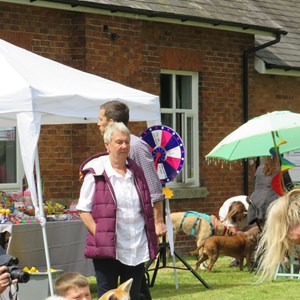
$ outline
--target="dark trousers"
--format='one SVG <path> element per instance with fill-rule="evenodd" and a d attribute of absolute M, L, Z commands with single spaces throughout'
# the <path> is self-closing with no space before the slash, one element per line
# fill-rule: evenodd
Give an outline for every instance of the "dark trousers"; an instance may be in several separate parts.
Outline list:
<path fill-rule="evenodd" d="M 145 275 L 142 281 L 141 292 L 140 299 L 143 300 L 152 300 L 152 298 L 150 292 L 149 286 Z"/>
<path fill-rule="evenodd" d="M 136 266 L 129 266 L 121 263 L 120 261 L 112 259 L 97 260 L 93 260 L 96 277 L 98 293 L 98 297 L 102 296 L 106 291 L 117 288 L 118 285 L 126 281 L 131 278 L 133 278 L 133 281 L 130 292 L 131 300 L 140 300 L 140 294 L 142 283 L 145 277 L 145 271 L 144 262 Z"/>

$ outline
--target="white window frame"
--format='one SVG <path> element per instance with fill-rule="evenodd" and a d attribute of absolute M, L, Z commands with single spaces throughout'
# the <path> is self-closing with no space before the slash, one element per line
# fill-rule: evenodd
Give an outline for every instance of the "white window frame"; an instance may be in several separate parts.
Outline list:
<path fill-rule="evenodd" d="M 17 171 L 16 178 L 16 182 L 14 183 L 0 183 L 0 190 L 3 191 L 7 192 L 8 194 L 13 191 L 22 191 L 22 181 L 24 174 L 24 170 L 22 161 L 20 145 L 19 140 L 17 127 L 16 130 L 16 173 Z"/>
<path fill-rule="evenodd" d="M 192 178 L 187 178 L 187 164 L 184 164 L 182 171 L 182 182 L 178 182 L 176 179 L 166 184 L 169 187 L 199 187 L 200 183 L 199 178 L 199 127 L 198 123 L 199 107 L 198 102 L 199 104 L 199 81 L 197 72 L 193 72 L 172 70 L 162 69 L 160 74 L 165 74 L 172 75 L 172 86 L 173 92 L 172 107 L 175 107 L 171 109 L 161 107 L 161 113 L 173 114 L 172 123 L 173 121 L 172 127 L 176 132 L 176 113 L 182 113 L 184 119 L 182 123 L 183 129 L 182 127 L 183 133 L 181 137 L 183 141 L 184 145 L 187 145 L 187 130 L 186 126 L 188 117 L 193 117 L 193 122 L 192 124 L 193 128 L 193 132 L 192 136 L 193 140 L 193 148 L 192 150 L 193 156 L 191 159 L 191 164 L 194 168 L 194 173 Z M 175 89 L 176 85 L 176 75 L 186 75 L 192 77 L 192 109 L 176 109 L 176 95 Z M 185 147 L 185 161 L 188 159 L 188 153 Z M 161 125 L 167 125 L 166 123 Z"/>

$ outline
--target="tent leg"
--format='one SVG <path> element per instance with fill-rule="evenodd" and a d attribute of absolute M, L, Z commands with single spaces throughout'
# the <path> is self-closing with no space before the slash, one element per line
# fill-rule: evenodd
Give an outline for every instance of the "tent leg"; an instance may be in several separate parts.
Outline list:
<path fill-rule="evenodd" d="M 51 266 L 47 239 L 46 226 L 46 220 L 44 216 L 43 201 L 42 189 L 41 180 L 40 168 L 39 161 L 38 153 L 36 150 L 35 162 L 35 166 L 37 182 L 38 198 L 39 208 L 39 212 L 42 220 L 41 221 L 42 231 L 44 244 L 46 261 L 48 277 L 49 279 L 49 283 L 50 295 L 52 296 L 54 295 L 53 280 L 51 270 Z"/>

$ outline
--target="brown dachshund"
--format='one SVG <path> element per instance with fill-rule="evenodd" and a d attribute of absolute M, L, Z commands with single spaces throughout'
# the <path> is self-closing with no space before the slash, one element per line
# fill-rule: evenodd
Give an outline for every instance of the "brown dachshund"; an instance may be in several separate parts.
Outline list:
<path fill-rule="evenodd" d="M 218 259 L 219 255 L 223 255 L 232 257 L 240 260 L 240 270 L 243 271 L 244 258 L 246 258 L 247 266 L 248 270 L 251 271 L 251 257 L 254 251 L 258 238 L 260 231 L 257 225 L 245 232 L 239 231 L 236 235 L 230 236 L 214 236 L 210 237 L 202 243 L 198 249 L 199 253 L 199 258 L 196 264 L 196 270 L 198 269 L 201 263 L 209 259 L 209 263 L 207 267 L 208 271 L 211 271 L 213 266 Z"/>

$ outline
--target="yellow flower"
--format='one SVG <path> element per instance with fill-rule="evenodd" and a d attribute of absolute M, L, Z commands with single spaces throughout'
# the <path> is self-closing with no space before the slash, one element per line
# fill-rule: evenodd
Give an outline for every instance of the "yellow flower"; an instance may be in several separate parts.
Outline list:
<path fill-rule="evenodd" d="M 173 191 L 170 189 L 165 187 L 162 189 L 163 195 L 164 193 L 165 198 L 170 199 L 174 196 Z"/>

